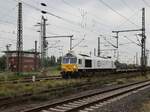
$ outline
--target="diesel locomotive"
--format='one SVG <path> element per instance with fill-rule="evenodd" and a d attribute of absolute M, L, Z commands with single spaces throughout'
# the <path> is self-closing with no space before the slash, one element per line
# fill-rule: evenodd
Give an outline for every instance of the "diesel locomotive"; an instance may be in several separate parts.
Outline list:
<path fill-rule="evenodd" d="M 61 68 L 61 73 L 62 77 L 67 79 L 68 78 L 75 78 L 90 75 L 88 74 L 92 75 L 96 73 L 109 72 L 111 72 L 116 71 L 116 67 L 114 62 L 115 61 L 110 58 L 105 58 L 93 56 L 94 57 L 84 54 L 76 54 L 73 52 L 69 52 L 67 53 L 62 57 Z"/>

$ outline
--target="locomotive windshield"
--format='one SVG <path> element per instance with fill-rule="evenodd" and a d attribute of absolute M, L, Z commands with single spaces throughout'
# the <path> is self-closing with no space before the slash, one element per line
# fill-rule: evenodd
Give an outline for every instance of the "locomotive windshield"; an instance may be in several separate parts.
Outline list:
<path fill-rule="evenodd" d="M 72 64 L 77 62 L 77 59 L 75 58 L 70 58 L 70 63 Z"/>
<path fill-rule="evenodd" d="M 63 63 L 68 64 L 76 64 L 77 60 L 77 58 L 73 55 L 69 53 L 67 54 L 63 57 Z"/>
<path fill-rule="evenodd" d="M 69 58 L 63 58 L 63 63 L 69 63 Z"/>
<path fill-rule="evenodd" d="M 63 59 L 63 63 L 68 64 L 75 64 L 77 62 L 77 58 L 68 57 L 64 57 Z"/>

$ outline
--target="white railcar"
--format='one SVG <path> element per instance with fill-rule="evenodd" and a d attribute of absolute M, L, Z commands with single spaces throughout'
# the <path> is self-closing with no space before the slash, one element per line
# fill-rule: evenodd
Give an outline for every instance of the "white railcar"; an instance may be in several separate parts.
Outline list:
<path fill-rule="evenodd" d="M 105 70 L 109 70 L 116 69 L 116 67 L 113 60 L 111 58 L 107 58 L 106 60 L 106 58 L 98 57 L 93 57 L 86 55 L 83 54 L 79 54 L 75 57 L 77 57 L 77 63 L 79 71 L 81 69 L 88 69 L 86 70 L 91 69 L 100 70 L 98 69 L 103 70 L 101 69 Z"/>

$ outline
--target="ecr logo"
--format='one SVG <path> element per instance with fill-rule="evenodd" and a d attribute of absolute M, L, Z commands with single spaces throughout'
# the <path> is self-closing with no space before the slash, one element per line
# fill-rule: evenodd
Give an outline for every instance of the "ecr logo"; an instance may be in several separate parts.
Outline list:
<path fill-rule="evenodd" d="M 100 61 L 97 61 L 97 66 L 100 67 L 101 65 Z"/>

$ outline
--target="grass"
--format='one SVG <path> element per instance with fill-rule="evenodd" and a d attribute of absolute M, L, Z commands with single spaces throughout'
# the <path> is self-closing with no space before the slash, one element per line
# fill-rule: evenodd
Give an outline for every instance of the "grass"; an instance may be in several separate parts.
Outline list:
<path fill-rule="evenodd" d="M 17 80 L 22 79 L 28 77 L 32 77 L 33 75 L 38 77 L 39 76 L 44 76 L 44 75 L 43 71 L 41 70 L 37 72 L 25 72 L 21 74 L 19 74 L 19 75 L 13 72 L 0 72 L 0 81 L 6 81 Z M 60 69 L 59 71 L 58 66 L 54 66 L 56 67 L 50 67 L 45 69 L 46 74 L 45 75 L 48 76 L 58 76 L 60 73 Z"/>
<path fill-rule="evenodd" d="M 88 78 L 77 79 L 63 80 L 53 80 L 43 81 L 31 83 L 29 84 L 30 83 L 25 83 L 9 84 L 4 84 L 0 86 L 0 96 L 15 96 L 23 94 L 31 93 L 35 94 L 45 90 L 59 87 L 66 87 L 66 88 L 68 87 L 77 85 L 82 83 L 93 82 L 97 82 L 103 85 L 104 84 L 111 84 L 109 83 L 116 84 L 122 84 L 128 82 L 132 82 L 137 80 L 140 81 L 138 80 L 143 80 L 144 78 L 142 76 L 129 79 L 123 78 L 119 78 L 118 80 L 116 76 L 109 77 L 111 76 L 107 77 L 106 75 L 106 77 L 102 77 L 96 78 L 98 77 Z"/>
<path fill-rule="evenodd" d="M 53 66 L 55 67 L 51 67 L 47 68 L 47 72 L 48 70 L 47 74 L 51 76 L 58 76 L 60 73 L 60 67 L 58 66 Z"/>
<path fill-rule="evenodd" d="M 16 96 L 21 94 L 34 93 L 36 94 L 37 93 L 41 91 L 54 88 L 59 87 L 64 87 L 73 86 L 80 83 L 85 82 L 86 82 L 86 80 L 78 79 L 77 80 L 73 79 L 71 80 L 60 80 L 62 81 L 58 80 L 54 81 L 54 80 L 49 81 L 45 81 L 37 82 L 29 84 L 20 83 L 16 84 L 4 84 L 0 86 L 0 96 Z"/>
<path fill-rule="evenodd" d="M 146 79 L 146 78 L 142 76 L 138 76 L 130 78 L 123 77 L 121 74 L 116 74 L 118 75 L 108 75 L 96 77 L 84 78 L 79 79 L 75 79 L 65 80 L 66 79 L 60 80 L 52 80 L 42 81 L 31 83 L 25 83 L 9 84 L 8 83 L 2 84 L 0 86 L 0 97 L 9 96 L 11 97 L 16 96 L 23 94 L 31 93 L 36 94 L 40 92 L 40 91 L 49 90 L 55 88 L 62 87 L 66 87 L 66 88 L 71 86 L 73 87 L 80 84 L 91 82 L 96 82 L 100 84 L 98 85 L 109 84 L 123 84 L 129 82 L 138 81 Z M 20 76 L 15 76 L 14 74 L 14 77 L 18 77 Z"/>

